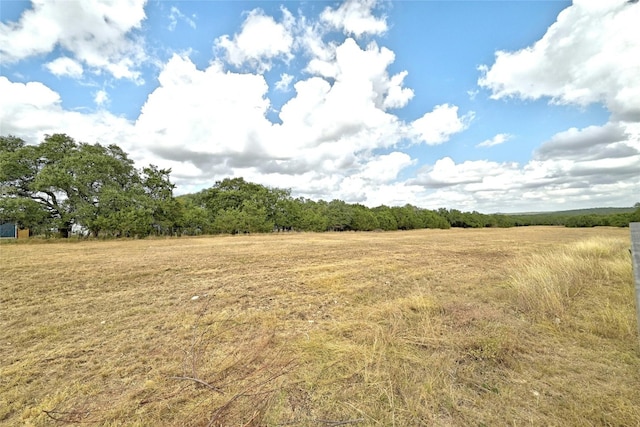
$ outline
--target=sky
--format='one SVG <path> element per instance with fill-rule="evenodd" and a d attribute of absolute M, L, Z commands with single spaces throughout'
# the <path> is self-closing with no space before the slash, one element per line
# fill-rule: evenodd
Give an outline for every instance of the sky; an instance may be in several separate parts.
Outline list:
<path fill-rule="evenodd" d="M 80 142 L 120 145 L 140 167 L 151 164 L 170 169 L 177 194 L 194 193 L 230 176 L 268 186 L 291 189 L 292 196 L 327 201 L 337 199 L 368 206 L 412 204 L 427 209 L 447 208 L 487 213 L 547 211 L 612 206 L 629 207 L 640 201 L 640 40 L 637 29 L 640 13 L 638 0 L 504 1 L 291 1 L 39 0 L 25 1 L 1 0 L 0 5 L 0 135 L 15 135 L 34 145 L 48 134 L 65 133 Z"/>

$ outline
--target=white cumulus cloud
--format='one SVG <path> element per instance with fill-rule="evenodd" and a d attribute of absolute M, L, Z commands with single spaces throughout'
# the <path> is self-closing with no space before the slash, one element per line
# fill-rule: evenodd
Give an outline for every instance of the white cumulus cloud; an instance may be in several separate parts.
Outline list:
<path fill-rule="evenodd" d="M 127 120 L 102 110 L 95 113 L 83 113 L 75 111 L 70 111 L 63 108 L 60 95 L 40 82 L 18 83 L 12 82 L 4 76 L 0 76 L 0 91 L 3 95 L 0 99 L 0 121 L 3 135 L 14 135 L 22 138 L 31 143 L 41 142 L 45 134 L 62 133 L 67 133 L 78 140 L 88 142 L 100 142 L 105 144 L 116 143 L 136 159 L 143 159 L 139 149 L 134 146 L 135 137 L 131 121 Z"/>
<path fill-rule="evenodd" d="M 147 58 L 142 43 L 131 35 L 132 31 L 140 28 L 142 22 L 146 17 L 144 10 L 145 0 L 123 0 L 111 1 L 99 0 L 88 2 L 57 0 L 33 0 L 31 9 L 24 12 L 18 22 L 0 23 L 0 52 L 4 61 L 13 62 L 37 55 L 50 53 L 58 46 L 69 53 L 76 63 L 80 62 L 92 69 L 106 71 L 115 77 L 139 81 L 140 73 L 136 68 Z M 48 65 L 52 72 L 60 71 L 66 63 L 67 70 L 77 71 L 77 67 L 63 59 L 62 63 L 54 61 Z"/>
<path fill-rule="evenodd" d="M 490 90 L 493 98 L 517 97 L 525 99 L 537 99 L 549 96 L 554 103 L 585 105 L 598 102 L 607 106 L 616 119 L 640 121 L 640 58 L 640 39 L 637 35 L 637 26 L 640 21 L 640 4 L 622 0 L 601 2 L 590 0 L 575 0 L 573 4 L 559 14 L 555 23 L 549 27 L 545 35 L 533 45 L 514 52 L 497 51 L 494 65 L 480 67 L 482 75 L 478 81 L 479 85 Z"/>
<path fill-rule="evenodd" d="M 385 17 L 380 18 L 373 15 L 372 10 L 376 4 L 376 0 L 347 0 L 336 9 L 329 7 L 326 8 L 321 15 L 320 19 L 330 27 L 342 31 L 348 35 L 352 35 L 358 38 L 365 34 L 378 35 L 385 33 L 388 29 Z"/>
<path fill-rule="evenodd" d="M 81 64 L 74 60 L 70 58 L 66 57 L 60 57 L 46 64 L 45 63 L 45 67 L 53 74 L 59 77 L 63 76 L 67 76 L 73 78 L 78 78 L 82 77 L 83 73 L 83 68 Z"/>
<path fill-rule="evenodd" d="M 292 56 L 293 40 L 292 29 L 294 19 L 290 12 L 282 7 L 283 20 L 279 23 L 272 17 L 267 15 L 260 9 L 255 9 L 248 13 L 240 31 L 231 38 L 227 34 L 216 39 L 215 46 L 225 52 L 225 58 L 227 62 L 239 67 L 246 63 L 261 72 L 268 70 L 272 67 L 272 59 L 279 57 L 289 60 Z"/>
<path fill-rule="evenodd" d="M 100 107 L 104 106 L 108 104 L 110 100 L 108 93 L 104 90 L 99 90 L 95 93 L 94 97 L 94 101 L 96 105 Z"/>
<path fill-rule="evenodd" d="M 437 106 L 430 112 L 426 113 L 420 118 L 411 123 L 410 133 L 420 142 L 424 142 L 429 145 L 436 145 L 447 141 L 451 135 L 458 133 L 466 129 L 474 117 L 474 113 L 470 112 L 461 117 L 458 114 L 458 107 L 454 105 L 443 104 Z"/>
<path fill-rule="evenodd" d="M 640 182 L 637 178 L 640 167 L 640 142 L 629 128 L 620 129 L 616 124 L 608 124 L 602 127 L 590 127 L 560 132 L 544 143 L 536 153 L 533 159 L 522 165 L 515 162 L 498 162 L 483 160 L 456 162 L 449 157 L 437 160 L 433 165 L 424 166 L 410 182 L 426 191 L 436 190 L 427 197 L 431 206 L 458 206 L 465 209 L 474 209 L 480 205 L 487 212 L 511 212 L 539 210 L 539 206 L 548 205 L 560 210 L 566 202 L 571 207 L 582 202 L 585 207 L 594 206 L 594 199 L 600 206 L 615 205 L 633 205 L 633 200 L 620 201 L 630 194 L 640 194 Z"/>
<path fill-rule="evenodd" d="M 496 164 L 508 179 L 499 182 L 490 176 L 458 188 L 453 181 L 450 191 L 472 191 L 477 202 L 489 205 L 490 197 L 519 197 L 524 205 L 551 204 L 559 208 L 565 203 L 587 206 L 632 205 L 635 201 L 627 199 L 629 194 L 640 194 L 640 182 L 637 178 L 640 165 L 640 80 L 640 40 L 637 36 L 637 23 L 640 19 L 640 3 L 621 0 L 602 2 L 591 0 L 574 0 L 573 4 L 561 12 L 540 40 L 529 46 L 513 52 L 497 51 L 494 64 L 480 67 L 481 75 L 477 84 L 490 91 L 493 99 L 536 99 L 547 98 L 554 104 L 576 105 L 582 107 L 596 103 L 604 105 L 611 114 L 608 124 L 571 128 L 554 135 L 535 149 L 532 160 L 515 170 Z"/>
<path fill-rule="evenodd" d="M 188 58 L 174 55 L 164 67 L 159 77 L 160 86 L 150 94 L 136 123 L 137 130 L 145 134 L 151 150 L 173 160 L 188 160 L 184 156 L 190 153 L 195 161 L 205 161 L 207 157 L 199 157 L 199 152 L 214 156 L 237 155 L 238 162 L 242 162 L 242 153 L 254 153 L 260 141 L 256 138 L 264 126 L 269 126 L 264 117 L 270 103 L 264 96 L 268 89 L 266 81 L 261 75 L 232 73 L 225 72 L 220 64 L 214 63 L 204 70 L 198 70 Z"/>
<path fill-rule="evenodd" d="M 392 153 L 375 157 L 367 163 L 360 173 L 357 176 L 366 180 L 378 183 L 389 183 L 397 179 L 398 175 L 403 169 L 416 163 L 408 154 L 401 152 L 392 152 Z"/>

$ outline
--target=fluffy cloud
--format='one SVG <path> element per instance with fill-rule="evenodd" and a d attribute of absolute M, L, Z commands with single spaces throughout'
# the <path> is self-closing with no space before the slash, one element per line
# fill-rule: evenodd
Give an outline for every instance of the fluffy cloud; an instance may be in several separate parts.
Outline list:
<path fill-rule="evenodd" d="M 530 47 L 513 52 L 497 51 L 494 65 L 481 67 L 482 77 L 478 80 L 479 85 L 490 90 L 493 98 L 497 99 L 514 96 L 526 99 L 536 99 L 549 96 L 554 103 L 585 105 L 598 102 L 605 104 L 612 113 L 615 120 L 640 121 L 640 59 L 640 38 L 635 36 L 640 18 L 640 4 L 622 0 L 602 2 L 590 0 L 575 0 L 573 4 L 558 15 L 557 20 L 540 40 Z"/>
<path fill-rule="evenodd" d="M 566 168 L 561 173 L 550 176 L 557 182 L 576 184 L 576 181 L 586 181 L 593 185 L 604 184 L 621 183 L 627 180 L 636 184 L 638 172 L 640 168 L 640 140 L 636 132 L 638 124 L 610 123 L 603 126 L 592 126 L 582 129 L 573 128 L 555 135 L 536 150 L 532 164 L 565 164 Z"/>
<path fill-rule="evenodd" d="M 365 34 L 378 35 L 385 33 L 387 29 L 386 19 L 373 16 L 372 11 L 376 4 L 376 0 L 347 0 L 336 9 L 328 7 L 324 10 L 320 17 L 322 22 L 326 24 L 331 28 L 341 31 L 348 35 L 352 35 L 358 38 Z"/>
<path fill-rule="evenodd" d="M 414 200 L 414 195 L 410 195 L 409 189 L 403 184 L 396 182 L 399 173 L 404 169 L 416 163 L 408 154 L 400 152 L 393 152 L 387 155 L 373 156 L 359 159 L 358 171 L 352 174 L 334 173 L 328 176 L 312 172 L 303 177 L 308 178 L 314 177 L 309 181 L 305 180 L 305 186 L 302 191 L 306 188 L 313 189 L 309 196 L 316 197 L 320 194 L 323 199 L 328 200 L 336 198 L 354 203 L 362 203 L 369 206 L 377 206 L 381 204 L 397 204 L 389 201 L 404 200 L 398 204 L 406 204 L 408 200 Z M 316 181 L 322 182 L 326 187 L 317 187 Z"/>
<path fill-rule="evenodd" d="M 448 140 L 451 135 L 465 130 L 473 119 L 474 113 L 470 112 L 460 118 L 458 115 L 458 107 L 453 105 L 444 104 L 436 106 L 432 112 L 425 113 L 422 117 L 412 122 L 410 132 L 418 141 L 427 143 L 429 145 L 435 145 L 440 144 Z"/>
<path fill-rule="evenodd" d="M 492 162 L 483 160 L 479 161 L 467 161 L 457 165 L 449 156 L 436 161 L 434 165 L 423 168 L 418 174 L 417 178 L 411 182 L 430 188 L 436 188 L 452 186 L 461 184 L 480 183 L 489 177 L 504 176 L 507 166 Z M 512 169 L 518 166 L 514 164 L 509 164 L 507 168 Z"/>
<path fill-rule="evenodd" d="M 182 183 L 185 177 L 190 177 L 197 184 L 202 173 L 188 162 L 198 156 L 191 153 L 180 158 L 178 146 L 171 148 L 172 156 L 168 159 L 149 150 L 147 146 L 137 143 L 151 137 L 143 128 L 138 129 L 132 121 L 114 115 L 103 109 L 91 113 L 68 110 L 64 108 L 59 94 L 39 82 L 21 83 L 10 82 L 5 76 L 0 76 L 0 91 L 3 95 L 0 99 L 0 119 L 3 134 L 19 136 L 29 143 L 41 142 L 46 134 L 67 133 L 77 140 L 85 142 L 107 144 L 115 143 L 125 150 L 140 167 L 150 163 L 172 168 Z M 102 90 L 96 93 L 94 101 L 99 105 L 99 101 L 108 102 L 108 95 Z M 201 160 L 206 162 L 206 156 Z"/>
<path fill-rule="evenodd" d="M 400 170 L 415 162 L 408 155 L 396 152 L 381 157 L 372 154 L 375 149 L 392 147 L 409 134 L 411 127 L 387 111 L 404 107 L 414 95 L 411 89 L 403 87 L 406 70 L 390 76 L 386 68 L 396 59 L 393 52 L 372 42 L 362 49 L 351 37 L 340 43 L 324 43 L 323 38 L 342 15 L 346 23 L 337 26 L 346 31 L 371 15 L 372 2 L 359 6 L 354 3 L 335 10 L 327 8 L 320 22 L 310 22 L 300 16 L 296 23 L 287 9 L 282 9 L 283 19 L 278 22 L 258 9 L 249 12 L 240 31 L 233 36 L 221 36 L 214 43 L 222 57 L 203 70 L 198 70 L 189 58 L 176 55 L 164 67 L 159 76 L 160 85 L 148 98 L 136 123 L 136 131 L 142 135 L 150 152 L 166 161 L 189 163 L 201 171 L 201 177 L 236 174 L 271 185 L 283 185 L 316 197 L 340 194 L 349 200 L 364 200 L 375 191 L 370 187 L 396 179 Z M 280 108 L 278 124 L 266 119 L 270 106 L 266 81 L 260 74 L 230 72 L 225 69 L 224 62 L 237 67 L 249 65 L 258 73 L 268 70 L 276 59 L 288 60 L 295 49 L 303 49 L 310 58 L 306 70 L 311 76 L 295 82 L 293 96 Z M 288 89 L 294 77 L 284 72 L 274 88 L 284 91 Z M 371 30 L 349 32 L 359 36 L 366 32 L 375 33 L 376 23 Z M 457 130 L 449 128 L 441 141 Z M 174 173 L 179 179 L 187 176 Z M 359 13 L 360 21 L 353 19 Z"/>
<path fill-rule="evenodd" d="M 145 17 L 144 7 L 146 0 L 130 0 L 83 2 L 59 0 L 32 0 L 32 9 L 23 13 L 18 22 L 0 23 L 0 51 L 4 61 L 13 62 L 37 55 L 50 53 L 58 46 L 71 54 L 75 59 L 75 66 L 65 59 L 52 61 L 48 67 L 52 72 L 62 74 L 65 70 L 77 73 L 78 62 L 82 62 L 92 69 L 106 71 L 116 78 L 140 80 L 140 73 L 135 69 L 146 57 L 142 44 L 130 36 L 132 30 L 139 29 Z"/>
<path fill-rule="evenodd" d="M 95 93 L 94 97 L 94 101 L 96 105 L 100 107 L 104 106 L 108 104 L 110 99 L 108 93 L 104 90 L 100 90 Z"/>
<path fill-rule="evenodd" d="M 197 70 L 195 66 L 188 58 L 174 55 L 164 68 L 159 77 L 160 87 L 150 94 L 136 123 L 136 129 L 145 135 L 150 150 L 158 152 L 162 149 L 163 156 L 171 159 L 172 147 L 190 150 L 193 154 L 204 153 L 217 156 L 238 155 L 238 162 L 242 162 L 241 153 L 256 153 L 260 142 L 257 138 L 262 127 L 269 126 L 264 117 L 270 103 L 264 96 L 268 89 L 266 82 L 261 75 L 230 73 L 224 71 L 221 64 L 215 63 L 203 71 Z"/>
<path fill-rule="evenodd" d="M 279 23 L 275 21 L 273 17 L 265 15 L 261 9 L 255 9 L 250 12 L 242 25 L 241 31 L 231 38 L 227 35 L 220 36 L 215 43 L 217 48 L 224 51 L 226 61 L 238 67 L 247 64 L 261 72 L 271 69 L 271 60 L 280 57 L 291 60 L 293 43 L 292 27 L 295 19 L 287 9 L 282 7 L 283 21 Z"/>
<path fill-rule="evenodd" d="M 640 194 L 640 184 L 637 178 L 640 166 L 640 91 L 640 40 L 635 36 L 637 23 L 640 18 L 640 4 L 623 0 L 600 2 L 589 0 L 575 0 L 573 5 L 561 12 L 542 38 L 531 46 L 514 52 L 497 51 L 494 65 L 480 67 L 481 76 L 477 84 L 491 91 L 491 98 L 498 99 L 514 97 L 525 99 L 550 98 L 552 103 L 584 106 L 594 103 L 601 103 L 612 113 L 608 123 L 602 126 L 589 126 L 582 129 L 572 128 L 554 135 L 535 150 L 532 160 L 515 170 L 512 165 L 495 164 L 495 170 L 503 171 L 498 175 L 488 175 L 479 180 L 459 185 L 454 179 L 442 179 L 449 184 L 447 191 L 471 191 L 476 202 L 490 207 L 489 197 L 519 197 L 523 206 L 552 203 L 559 207 L 566 202 L 593 206 L 595 199 L 600 206 L 615 204 L 631 205 L 634 201 L 619 202 L 630 194 Z M 427 171 L 422 181 L 433 180 L 432 171 Z M 462 165 L 452 165 L 453 170 L 460 172 Z M 494 140 L 484 141 L 490 145 Z"/>
<path fill-rule="evenodd" d="M 318 77 L 312 77 L 295 83 L 295 95 L 281 109 L 280 116 L 281 124 L 273 124 L 266 117 L 271 104 L 266 97 L 268 86 L 263 76 L 257 74 L 228 72 L 220 63 L 215 63 L 203 70 L 198 70 L 188 58 L 175 55 L 165 66 L 159 77 L 160 86 L 149 96 L 136 123 L 136 131 L 143 134 L 149 150 L 169 160 L 185 161 L 190 154 L 205 174 L 210 162 L 224 163 L 233 168 L 263 168 L 266 173 L 300 174 L 317 167 L 328 173 L 345 172 L 349 169 L 357 170 L 360 156 L 376 148 L 388 146 L 399 140 L 398 132 L 402 125 L 396 117 L 385 112 L 376 106 L 371 82 L 363 79 L 356 84 L 348 78 L 336 81 L 333 85 Z M 345 74 L 351 73 L 345 65 Z"/>
<path fill-rule="evenodd" d="M 286 73 L 282 73 L 278 82 L 276 82 L 275 87 L 278 91 L 286 92 L 290 90 L 290 85 L 294 78 L 295 77 Z"/>
<path fill-rule="evenodd" d="M 293 96 L 281 107 L 277 124 L 266 118 L 270 108 L 267 83 L 261 74 L 228 72 L 222 62 L 215 62 L 203 70 L 198 69 L 188 57 L 176 55 L 165 65 L 159 77 L 160 86 L 149 96 L 135 125 L 135 130 L 154 156 L 173 162 L 193 165 L 185 174 L 179 170 L 173 173 L 179 180 L 188 178 L 193 182 L 194 170 L 199 170 L 201 180 L 233 174 L 271 185 L 292 187 L 297 193 L 322 197 L 342 197 L 350 201 L 368 201 L 377 193 L 378 189 L 396 179 L 401 170 L 416 163 L 407 154 L 396 151 L 382 156 L 373 154 L 375 150 L 392 147 L 412 132 L 413 124 L 407 124 L 385 110 L 406 104 L 413 93 L 402 85 L 406 71 L 390 77 L 386 68 L 395 60 L 392 52 L 373 43 L 363 50 L 352 38 L 335 47 L 335 55 L 327 63 L 333 71 L 331 76 L 312 76 L 295 82 Z M 441 141 L 464 128 L 463 119 L 457 127 L 447 122 L 448 129 L 437 132 Z M 447 105 L 434 113 L 451 110 L 447 117 L 457 117 L 457 107 Z M 288 82 L 291 76 L 281 75 L 281 82 Z"/>
<path fill-rule="evenodd" d="M 13 83 L 3 76 L 0 76 L 0 91 L 3 95 L 0 99 L 0 121 L 3 125 L 3 132 L 16 134 L 20 127 L 21 118 L 27 115 L 25 112 L 53 109 L 54 108 L 60 108 L 61 100 L 59 94 L 53 91 L 43 84 L 39 82 L 30 82 L 25 84 L 19 83 Z"/>
<path fill-rule="evenodd" d="M 541 160 L 558 159 L 591 160 L 632 156 L 638 154 L 638 149 L 632 146 L 632 142 L 628 140 L 628 136 L 623 126 L 617 123 L 609 123 L 604 126 L 592 126 L 582 129 L 572 128 L 554 135 L 550 140 L 544 143 L 536 150 L 535 158 Z"/>
<path fill-rule="evenodd" d="M 83 68 L 81 64 L 74 60 L 70 58 L 66 57 L 60 57 L 44 65 L 51 73 L 59 77 L 63 76 L 67 76 L 73 78 L 78 78 L 82 77 L 83 73 Z"/>
<path fill-rule="evenodd" d="M 73 137 L 81 141 L 111 143 L 116 143 L 131 154 L 140 154 L 139 150 L 131 145 L 135 139 L 133 135 L 131 122 L 104 111 L 89 114 L 66 110 L 62 106 L 60 95 L 38 81 L 24 84 L 11 82 L 5 76 L 0 76 L 0 91 L 3 95 L 0 99 L 0 119 L 3 134 L 21 137 L 30 142 L 38 142 L 42 140 L 45 134 L 66 133 L 73 129 Z"/>
<path fill-rule="evenodd" d="M 408 73 L 404 71 L 390 77 L 386 69 L 395 61 L 395 54 L 387 48 L 379 48 L 377 44 L 372 41 L 365 49 L 361 49 L 353 38 L 348 38 L 340 45 L 335 47 L 334 53 L 330 56 L 322 58 L 318 57 L 311 59 L 305 71 L 328 79 L 335 79 L 339 84 L 356 86 L 370 93 L 374 98 L 376 107 L 384 110 L 404 107 L 415 95 L 411 89 L 402 87 L 404 79 Z"/>
<path fill-rule="evenodd" d="M 484 141 L 475 146 L 478 147 L 491 147 L 493 146 L 502 144 L 513 137 L 514 136 L 506 133 L 501 133 L 496 135 L 492 138 Z"/>
<path fill-rule="evenodd" d="M 640 194 L 640 182 L 636 179 L 640 168 L 640 140 L 627 129 L 622 129 L 616 124 L 608 124 L 602 127 L 588 127 L 584 129 L 573 129 L 556 134 L 536 151 L 534 158 L 523 165 L 513 162 L 495 162 L 483 160 L 456 163 L 450 158 L 446 157 L 422 168 L 410 183 L 419 187 L 424 191 L 433 190 L 426 199 L 430 207 L 445 206 L 457 206 L 464 209 L 476 209 L 480 205 L 484 211 L 511 212 L 537 210 L 539 205 L 552 205 L 560 210 L 566 202 L 593 207 L 595 199 L 600 206 L 619 205 L 627 194 Z M 630 205 L 634 201 L 628 200 L 621 205 Z"/>
<path fill-rule="evenodd" d="M 385 183 L 389 183 L 396 180 L 401 170 L 416 163 L 408 154 L 400 152 L 393 152 L 387 155 L 380 155 L 367 163 L 360 173 L 357 174 L 357 177 L 368 181 L 382 184 Z"/>
<path fill-rule="evenodd" d="M 296 95 L 281 108 L 280 118 L 283 123 L 283 131 L 295 141 L 302 141 L 302 145 L 325 143 L 336 146 L 328 151 L 344 150 L 341 146 L 350 147 L 351 150 L 362 150 L 391 145 L 398 141 L 400 136 L 397 131 L 402 127 L 397 117 L 386 112 L 385 105 L 389 96 L 390 82 L 384 66 L 389 60 L 387 51 L 374 48 L 360 49 L 352 39 L 347 39 L 337 50 L 336 58 L 333 64 L 336 69 L 333 85 L 325 78 L 315 77 L 295 83 Z"/>

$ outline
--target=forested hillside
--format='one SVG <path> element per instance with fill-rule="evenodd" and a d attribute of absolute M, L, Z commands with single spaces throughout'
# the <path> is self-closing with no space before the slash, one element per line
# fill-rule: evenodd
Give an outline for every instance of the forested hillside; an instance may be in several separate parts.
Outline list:
<path fill-rule="evenodd" d="M 410 205 L 369 207 L 359 204 L 350 204 L 341 200 L 317 201 L 293 196 L 288 189 L 274 188 L 246 181 L 242 177 L 227 178 L 197 193 L 175 197 L 169 169 L 161 169 L 153 165 L 137 169 L 124 151 L 116 145 L 106 147 L 96 144 L 79 143 L 64 133 L 47 136 L 40 145 L 27 145 L 22 139 L 11 136 L 0 136 L 0 222 L 14 222 L 38 235 L 67 237 L 72 233 L 97 237 L 143 237 L 151 235 L 194 235 L 224 233 L 236 234 L 243 233 L 294 231 L 362 231 L 460 227 L 467 228 L 542 225 L 563 225 L 572 227 L 612 226 L 623 227 L 634 221 L 640 221 L 640 204 L 636 203 L 635 210 L 602 214 L 577 214 L 557 213 L 524 215 L 486 214 L 442 208 L 431 210 Z"/>

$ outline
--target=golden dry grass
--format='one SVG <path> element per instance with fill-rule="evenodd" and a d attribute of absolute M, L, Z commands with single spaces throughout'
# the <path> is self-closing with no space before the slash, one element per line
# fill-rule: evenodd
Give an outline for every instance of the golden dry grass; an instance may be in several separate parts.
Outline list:
<path fill-rule="evenodd" d="M 118 241 L 90 241 L 0 245 L 0 425 L 54 425 L 66 422 L 94 425 L 242 426 L 335 426 L 600 425 L 640 425 L 640 357 L 636 329 L 628 229 L 531 228 L 468 230 L 424 230 L 411 232 L 294 234 Z"/>

